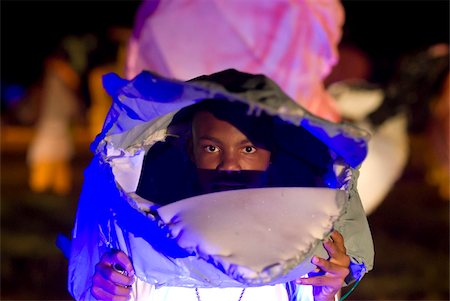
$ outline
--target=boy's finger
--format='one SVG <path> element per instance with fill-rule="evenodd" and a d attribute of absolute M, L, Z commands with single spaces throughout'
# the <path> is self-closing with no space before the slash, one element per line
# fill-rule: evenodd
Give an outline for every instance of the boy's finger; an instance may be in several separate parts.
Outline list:
<path fill-rule="evenodd" d="M 106 259 L 102 259 L 100 263 L 96 265 L 95 269 L 96 271 L 96 275 L 99 274 L 105 281 L 109 281 L 123 287 L 127 287 L 132 285 L 134 281 L 134 276 L 128 276 L 114 269 L 112 264 L 107 260 Z"/>
<path fill-rule="evenodd" d="M 126 274 L 122 272 L 125 271 L 128 276 L 133 277 L 135 273 L 130 259 L 129 258 L 124 252 L 117 250 L 115 250 L 110 252 L 106 252 L 102 257 L 101 262 L 108 266 L 112 267 L 113 268 L 119 273 Z"/>
<path fill-rule="evenodd" d="M 341 279 L 332 277 L 322 276 L 316 276 L 314 277 L 304 278 L 300 278 L 296 280 L 296 283 L 303 285 L 307 285 L 318 286 L 333 288 L 337 290 L 338 289 L 342 286 Z"/>
<path fill-rule="evenodd" d="M 325 240 L 323 244 L 329 256 L 330 256 L 329 261 L 344 267 L 348 267 L 350 264 L 350 257 L 346 254 L 346 249 L 343 243 L 342 237 L 339 232 L 335 231 L 334 231 L 331 237 L 331 239 Z"/>
<path fill-rule="evenodd" d="M 344 245 L 344 239 L 341 233 L 335 230 L 331 233 L 331 237 L 336 244 L 340 245 Z"/>
<path fill-rule="evenodd" d="M 93 278 L 93 284 L 92 288 L 98 293 L 109 294 L 116 296 L 129 296 L 131 292 L 131 289 L 117 284 L 112 282 L 112 281 L 102 277 L 101 275 L 96 273 Z"/>
<path fill-rule="evenodd" d="M 334 258 L 340 260 L 347 256 L 345 247 L 336 245 L 336 243 L 331 240 L 327 240 L 323 242 L 324 247 L 331 258 Z"/>
<path fill-rule="evenodd" d="M 130 259 L 124 252 L 120 251 L 113 253 L 113 257 L 114 261 L 113 264 L 115 265 L 118 270 L 120 270 L 120 266 L 122 269 L 123 271 L 124 269 L 129 276 L 134 276 L 134 270 Z"/>
<path fill-rule="evenodd" d="M 348 268 L 316 256 L 314 256 L 311 263 L 315 264 L 325 272 L 331 274 L 344 277 L 349 273 L 349 269 Z"/>
<path fill-rule="evenodd" d="M 117 296 L 110 293 L 99 287 L 93 287 L 92 286 L 91 291 L 92 296 L 98 300 L 107 300 L 122 301 L 126 301 L 130 299 L 130 295 L 124 296 Z"/>
<path fill-rule="evenodd" d="M 333 231 L 330 237 L 331 237 L 332 240 L 334 244 L 341 252 L 346 253 L 346 248 L 344 243 L 344 239 L 342 235 L 337 231 Z"/>

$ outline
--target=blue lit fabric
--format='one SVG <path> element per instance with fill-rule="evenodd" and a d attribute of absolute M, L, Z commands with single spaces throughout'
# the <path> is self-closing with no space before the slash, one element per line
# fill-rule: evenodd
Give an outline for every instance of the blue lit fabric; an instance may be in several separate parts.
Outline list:
<path fill-rule="evenodd" d="M 273 81 L 262 75 L 250 75 L 230 69 L 219 73 L 185 82 L 163 78 L 149 72 L 143 72 L 131 81 L 126 81 L 113 74 L 104 76 L 104 86 L 114 100 L 102 130 L 90 147 L 95 155 L 85 174 L 85 181 L 79 203 L 73 236 L 69 270 L 69 290 L 77 300 L 88 292 L 95 267 L 103 253 L 111 248 L 123 250 L 131 257 L 138 277 L 142 280 L 157 286 L 218 287 L 265 285 L 291 281 L 300 275 L 288 273 L 303 265 L 300 274 L 313 268 L 309 263 L 312 254 L 328 257 L 320 242 L 333 228 L 343 233 L 348 254 L 352 259 L 350 282 L 354 278 L 359 278 L 373 267 L 373 244 L 367 221 L 356 188 L 358 169 L 367 152 L 367 133 L 347 124 L 336 124 L 313 116 L 284 94 Z M 320 188 L 344 192 L 345 198 L 338 207 L 339 214 L 333 220 L 332 225 L 309 245 L 301 258 L 297 258 L 296 265 L 284 266 L 282 273 L 271 273 L 262 281 L 240 277 L 241 273 L 230 272 L 219 259 L 196 253 L 178 244 L 170 227 L 155 213 L 160 207 L 157 199 L 150 200 L 136 194 L 147 154 L 173 138 L 173 134 L 169 129 L 177 112 L 184 108 L 200 102 L 206 99 L 218 99 L 246 104 L 249 114 L 257 115 L 263 112 L 279 120 L 276 133 L 279 147 L 292 153 L 280 156 L 283 166 L 294 166 L 287 174 L 294 173 L 296 150 L 306 149 L 302 154 L 302 160 L 310 160 L 319 165 L 323 162 L 313 150 L 309 150 L 296 135 L 301 131 L 306 131 L 310 141 L 319 141 L 330 160 L 324 162 Z M 187 156 L 179 153 L 179 148 L 170 148 L 168 152 L 173 154 L 167 161 L 167 170 L 188 164 Z M 181 169 L 167 175 L 174 182 Z M 177 190 L 172 181 L 163 190 Z M 165 165 L 155 165 L 155 171 L 164 170 Z M 189 182 L 189 177 L 182 175 L 179 180 Z M 290 247 L 294 242 L 286 241 L 286 249 Z M 161 189 L 158 184 L 153 189 Z M 234 266 L 238 269 L 246 267 Z"/>

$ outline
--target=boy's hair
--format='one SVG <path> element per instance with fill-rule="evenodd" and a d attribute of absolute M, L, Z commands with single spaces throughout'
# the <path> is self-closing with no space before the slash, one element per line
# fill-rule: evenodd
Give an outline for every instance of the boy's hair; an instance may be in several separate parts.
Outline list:
<path fill-rule="evenodd" d="M 174 116 L 171 127 L 176 128 L 178 124 L 191 125 L 196 114 L 200 112 L 208 112 L 214 115 L 218 119 L 228 122 L 240 130 L 251 142 L 257 146 L 262 147 L 270 151 L 273 151 L 273 118 L 264 112 L 262 112 L 257 116 L 250 114 L 248 105 L 236 101 L 232 102 L 220 99 L 207 99 L 196 104 L 181 110 Z M 192 133 L 186 134 L 185 132 L 184 136 L 192 137 Z M 192 130 L 190 125 L 188 130 Z M 171 134 L 179 135 L 172 132 Z"/>

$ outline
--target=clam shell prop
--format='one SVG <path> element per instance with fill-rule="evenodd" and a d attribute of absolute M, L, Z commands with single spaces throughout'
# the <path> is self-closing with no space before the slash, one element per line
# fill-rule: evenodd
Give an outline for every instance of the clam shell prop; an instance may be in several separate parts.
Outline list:
<path fill-rule="evenodd" d="M 189 198 L 161 207 L 158 213 L 167 226 L 171 236 L 177 241 L 178 245 L 224 272 L 223 279 L 215 279 L 216 284 L 233 279 L 241 283 L 251 285 L 259 285 L 276 282 L 286 282 L 299 277 L 311 271 L 314 267 L 309 263 L 310 257 L 320 242 L 331 230 L 334 222 L 340 215 L 346 199 L 346 192 L 325 188 L 258 188 L 220 192 Z"/>

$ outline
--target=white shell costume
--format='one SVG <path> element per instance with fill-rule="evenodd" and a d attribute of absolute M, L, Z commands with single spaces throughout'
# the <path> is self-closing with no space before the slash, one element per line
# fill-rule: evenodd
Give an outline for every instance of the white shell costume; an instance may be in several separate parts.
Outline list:
<path fill-rule="evenodd" d="M 314 116 L 284 94 L 273 81 L 262 75 L 251 75 L 231 69 L 208 76 L 204 76 L 187 82 L 164 78 L 145 70 L 129 82 L 112 73 L 104 76 L 104 86 L 114 100 L 101 132 L 91 146 L 95 156 L 87 169 L 73 233 L 69 267 L 69 290 L 76 300 L 83 299 L 89 291 L 95 267 L 104 252 L 111 249 L 120 249 L 130 256 L 138 279 L 157 287 L 213 288 L 256 287 L 288 283 L 314 270 L 315 266 L 310 263 L 312 255 L 328 258 L 321 242 L 334 230 L 338 230 L 344 237 L 347 253 L 351 258 L 351 274 L 348 281 L 361 278 L 366 272 L 372 269 L 374 252 L 369 226 L 356 189 L 358 169 L 367 152 L 367 133 L 348 124 L 336 124 Z M 318 186 L 298 187 L 294 184 L 219 192 L 172 200 L 163 205 L 156 199 L 145 199 L 137 193 L 145 158 L 157 146 L 175 140 L 170 127 L 176 113 L 182 109 L 207 99 L 219 99 L 247 104 L 249 115 L 258 115 L 264 112 L 278 120 L 277 144 L 287 165 L 282 170 L 286 179 L 294 179 L 297 172 L 295 160 L 321 165 L 324 169 Z M 169 194 L 178 190 L 176 182 L 189 182 L 193 175 L 183 174 L 183 158 L 173 155 L 171 167 L 155 169 L 156 174 L 165 174 L 170 181 Z M 322 162 L 316 149 L 310 146 L 308 141 L 324 150 L 330 160 Z M 308 138 L 297 137 L 301 130 Z M 158 190 L 160 186 L 150 184 L 152 190 Z"/>

